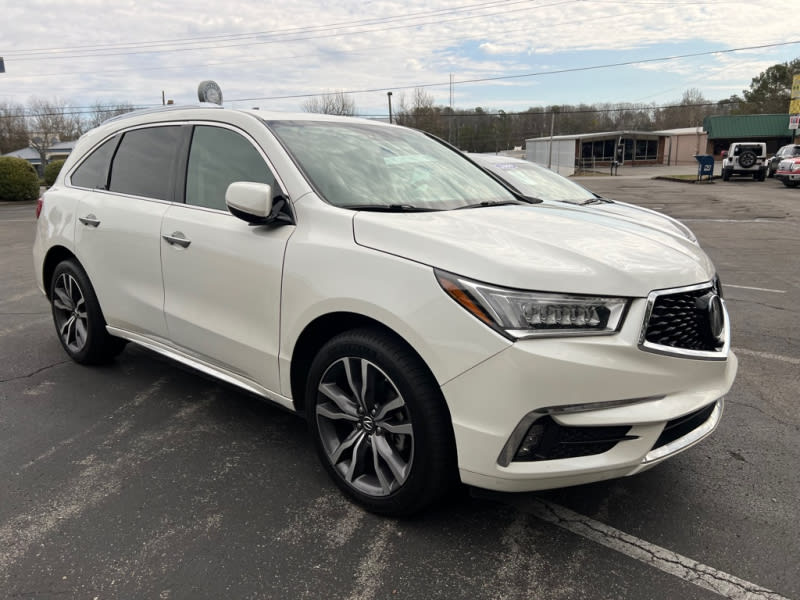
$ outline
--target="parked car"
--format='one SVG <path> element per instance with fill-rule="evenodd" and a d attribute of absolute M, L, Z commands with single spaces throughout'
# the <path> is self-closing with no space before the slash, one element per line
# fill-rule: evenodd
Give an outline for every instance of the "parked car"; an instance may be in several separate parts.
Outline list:
<path fill-rule="evenodd" d="M 786 158 L 780 162 L 775 177 L 783 183 L 787 187 L 796 187 L 800 182 L 800 156 L 798 157 Z"/>
<path fill-rule="evenodd" d="M 542 200 L 546 203 L 554 203 L 585 207 L 597 212 L 611 214 L 636 222 L 640 222 L 686 238 L 696 243 L 697 239 L 691 230 L 678 220 L 653 210 L 599 196 L 575 182 L 530 161 L 504 156 L 485 154 L 468 154 L 470 158 L 512 187 L 519 193 L 529 198 Z"/>
<path fill-rule="evenodd" d="M 769 161 L 768 166 L 768 177 L 774 177 L 780 163 L 783 159 L 798 156 L 800 156 L 800 145 L 790 144 L 781 147 Z"/>
<path fill-rule="evenodd" d="M 418 511 L 441 498 L 456 481 L 493 490 L 522 491 L 573 485 L 638 473 L 696 444 L 716 428 L 737 369 L 722 288 L 711 260 L 693 241 L 657 226 L 587 207 L 538 202 L 512 192 L 459 152 L 419 131 L 367 120 L 309 114 L 284 114 L 203 106 L 158 109 L 121 116 L 85 134 L 38 205 L 34 254 L 36 282 L 51 303 L 56 333 L 67 355 L 82 365 L 111 361 L 130 341 L 306 416 L 321 463 L 344 493 L 370 510 L 390 516 Z"/>
<path fill-rule="evenodd" d="M 767 159 L 766 144 L 762 142 L 737 142 L 731 144 L 727 152 L 723 153 L 721 176 L 724 181 L 728 181 L 731 176 L 752 176 L 754 180 L 765 181 L 767 170 Z"/>

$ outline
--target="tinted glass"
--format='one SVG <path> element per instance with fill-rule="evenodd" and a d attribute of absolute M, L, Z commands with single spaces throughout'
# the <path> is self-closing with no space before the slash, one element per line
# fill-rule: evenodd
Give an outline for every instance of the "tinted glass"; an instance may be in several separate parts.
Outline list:
<path fill-rule="evenodd" d="M 181 130 L 180 126 L 169 126 L 135 130 L 125 133 L 113 162 L 111 175 L 110 190 L 122 193 L 163 200 L 171 200 L 171 191 L 174 174 L 174 162 L 176 157 Z"/>
<path fill-rule="evenodd" d="M 93 189 L 97 188 L 106 189 L 107 181 L 108 166 L 117 142 L 117 137 L 115 136 L 98 147 L 78 168 L 71 176 L 71 183 L 75 186 Z"/>
<path fill-rule="evenodd" d="M 186 204 L 223 210 L 227 210 L 225 202 L 225 192 L 231 183 L 239 181 L 271 184 L 273 193 L 277 193 L 276 184 L 269 169 L 260 154 L 250 142 L 238 133 L 225 128 L 205 126 L 196 126 L 193 136 L 188 165 L 186 188 Z"/>
<path fill-rule="evenodd" d="M 309 180 L 328 202 L 339 207 L 404 205 L 427 209 L 446 210 L 487 201 L 515 201 L 515 197 L 502 186 L 458 153 L 419 132 L 410 129 L 366 124 L 316 121 L 273 121 L 268 124 L 293 156 Z"/>

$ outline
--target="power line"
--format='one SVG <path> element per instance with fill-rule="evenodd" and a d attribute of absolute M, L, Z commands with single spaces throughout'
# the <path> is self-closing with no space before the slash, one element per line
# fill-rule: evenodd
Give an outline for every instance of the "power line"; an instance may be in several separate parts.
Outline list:
<path fill-rule="evenodd" d="M 479 10 L 501 6 L 508 6 L 539 1 L 537 0 L 495 0 L 452 8 L 418 12 L 379 18 L 375 17 L 351 21 L 345 21 L 320 25 L 241 33 L 228 33 L 205 36 L 196 36 L 137 42 L 125 42 L 77 46 L 23 49 L 17 52 L 6 52 L 5 56 L 21 61 L 47 54 L 84 51 L 103 52 L 107 50 L 179 45 L 204 43 L 214 41 L 229 41 L 270 36 L 282 36 L 372 25 Z M 690 6 L 729 5 L 731 0 L 708 0 L 704 2 L 696 0 L 678 1 L 674 0 L 628 1 L 614 1 L 605 4 L 620 4 L 626 6 Z M 69 56 L 55 56 L 50 58 L 68 58 L 90 57 L 96 54 L 78 55 L 69 54 Z M 438 23 L 443 21 L 426 22 L 409 24 L 402 27 L 412 27 Z M 344 32 L 337 35 L 382 31 L 386 29 L 377 29 L 357 32 Z M 467 18 L 473 18 L 506 14 L 510 11 L 503 13 L 493 13 L 486 15 L 477 15 Z M 191 49 L 203 49 L 233 46 L 205 46 Z M 551 5 L 540 5 L 521 10 L 530 10 L 534 8 L 544 8 Z M 167 48 L 156 52 L 168 52 L 174 49 Z M 137 53 L 114 53 L 112 56 Z M 585 2 L 589 0 L 570 0 L 574 2 Z M 294 40 L 273 40 L 277 41 L 296 41 Z"/>
<path fill-rule="evenodd" d="M 531 73 L 470 79 L 451 82 L 455 85 L 542 76 L 594 70 L 660 62 L 717 54 L 723 54 L 749 50 L 761 49 L 791 45 L 800 44 L 800 40 L 791 41 L 700 52 L 669 56 L 588 66 L 536 72 Z M 439 87 L 452 84 L 448 82 L 383 87 L 357 90 L 345 90 L 336 93 L 353 94 L 370 93 L 420 88 Z M 228 101 L 232 103 L 239 102 L 265 101 L 316 97 L 328 95 L 330 93 L 307 93 L 275 96 L 240 98 Z M 87 107 L 93 110 L 96 107 Z"/>
<path fill-rule="evenodd" d="M 440 14 L 448 14 L 502 5 L 511 5 L 530 2 L 539 0 L 498 0 L 493 2 L 484 2 L 447 9 L 441 9 L 434 11 L 423 11 L 387 17 L 362 19 L 353 21 L 345 21 L 307 27 L 298 27 L 236 34 L 232 33 L 217 34 L 208 36 L 195 36 L 191 37 L 131 42 L 64 47 L 57 47 L 41 49 L 23 49 L 17 54 L 7 52 L 5 56 L 23 56 L 48 52 L 82 50 L 99 50 L 131 47 L 144 47 L 170 44 L 201 43 L 218 39 L 231 39 L 310 32 L 315 30 L 376 24 L 383 22 L 389 22 L 422 16 L 432 16 Z"/>
<path fill-rule="evenodd" d="M 50 73 L 43 73 L 25 74 L 24 78 L 48 77 L 70 75 L 94 75 L 108 73 L 152 71 L 190 69 L 213 66 L 230 66 L 234 64 L 230 60 L 190 65 L 178 65 L 162 67 L 142 67 L 84 71 L 61 71 Z M 550 24 L 547 28 L 552 29 L 563 25 L 574 26 L 589 22 L 595 23 L 601 20 L 618 18 L 638 14 L 638 10 L 599 17 L 594 16 L 581 20 L 570 19 Z M 371 54 L 376 50 L 397 48 L 396 44 L 391 45 L 371 46 L 357 50 L 347 51 L 330 51 L 326 54 L 345 55 Z M 458 35 L 445 37 L 433 34 L 438 42 L 449 41 L 465 41 L 483 39 L 487 37 L 485 32 L 471 36 Z M 279 60 L 283 61 L 321 56 L 323 53 L 316 52 L 311 54 L 271 56 L 271 60 Z M 529 25 L 515 29 L 503 29 L 503 35 L 530 31 Z M 263 58 L 247 60 L 236 60 L 235 66 L 251 63 L 263 63 Z"/>
<path fill-rule="evenodd" d="M 790 41 L 700 52 L 686 54 L 597 65 L 536 72 L 521 74 L 469 79 L 465 80 L 455 81 L 451 84 L 457 85 L 533 77 L 595 70 L 640 64 L 644 64 L 719 54 L 800 44 L 800 40 Z M 353 94 L 381 92 L 396 90 L 449 86 L 451 82 L 432 83 L 353 90 L 345 90 L 340 93 Z M 231 102 L 242 102 L 306 98 L 325 94 L 296 94 L 290 95 L 233 99 Z"/>
<path fill-rule="evenodd" d="M 626 106 L 619 106 L 600 108 L 583 108 L 565 109 L 563 105 L 552 104 L 545 107 L 533 107 L 522 111 L 472 112 L 457 112 L 458 110 L 465 111 L 473 111 L 476 109 L 457 109 L 452 113 L 440 112 L 438 116 L 458 118 L 475 118 L 500 116 L 505 117 L 536 116 L 549 116 L 554 107 L 558 107 L 558 115 L 610 113 L 627 111 L 636 112 L 645 112 L 675 108 L 689 108 L 719 106 L 726 104 L 727 99 L 700 103 L 659 105 L 650 104 L 620 103 Z M 33 113 L 27 109 L 21 112 L 0 114 L 0 119 L 7 118 L 26 118 L 38 116 L 80 115 L 113 112 L 117 112 L 119 108 L 98 109 L 94 107 L 72 107 L 68 110 L 46 113 Z M 388 118 L 388 112 L 378 114 L 366 114 L 354 115 L 360 118 Z M 157 104 L 133 105 L 130 111 L 161 106 Z M 408 118 L 414 118 L 413 113 L 405 113 Z"/>
<path fill-rule="evenodd" d="M 60 54 L 49 56 L 41 56 L 14 58 L 15 62 L 23 62 L 49 60 L 57 60 L 119 56 L 172 53 L 212 49 L 220 49 L 247 46 L 253 46 L 340 37 L 344 35 L 352 35 L 370 33 L 379 33 L 392 30 L 406 29 L 474 19 L 527 11 L 573 3 L 580 0 L 563 0 L 558 2 L 498 12 L 488 13 L 422 22 L 370 29 L 323 34 L 316 34 L 303 37 L 293 37 L 235 44 L 226 44 L 199 46 L 188 48 L 177 48 L 157 50 L 146 50 L 126 52 L 116 52 L 97 54 Z"/>

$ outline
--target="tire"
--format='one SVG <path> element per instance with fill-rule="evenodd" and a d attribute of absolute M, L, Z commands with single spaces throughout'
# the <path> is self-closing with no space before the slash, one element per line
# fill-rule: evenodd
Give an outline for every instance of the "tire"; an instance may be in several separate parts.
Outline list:
<path fill-rule="evenodd" d="M 87 275 L 76 261 L 69 259 L 58 264 L 53 273 L 50 289 L 51 308 L 56 331 L 63 348 L 72 359 L 81 364 L 101 364 L 109 362 L 123 350 L 126 341 L 107 334 L 105 321 L 94 291 Z"/>
<path fill-rule="evenodd" d="M 775 174 L 775 169 L 774 171 L 771 167 L 768 170 L 768 174 L 766 175 L 770 178 L 774 178 Z"/>
<path fill-rule="evenodd" d="M 760 169 L 754 176 L 754 180 L 761 182 L 765 181 L 766 177 L 766 172 L 764 169 Z"/>
<path fill-rule="evenodd" d="M 742 168 L 748 169 L 755 165 L 757 157 L 755 153 L 749 150 L 745 150 L 740 154 L 739 159 L 739 163 Z"/>
<path fill-rule="evenodd" d="M 318 455 L 328 473 L 343 492 L 371 512 L 391 516 L 402 516 L 418 512 L 447 494 L 457 480 L 456 452 L 450 416 L 436 381 L 422 361 L 401 342 L 378 330 L 358 329 L 338 335 L 325 344 L 312 362 L 306 388 L 306 407 L 310 428 Z"/>
<path fill-rule="evenodd" d="M 731 169 L 729 168 L 723 168 L 722 171 L 722 180 L 727 182 L 730 178 L 731 174 Z"/>
<path fill-rule="evenodd" d="M 798 183 L 799 182 L 795 181 L 784 180 L 783 183 L 786 187 L 792 188 L 797 187 Z"/>

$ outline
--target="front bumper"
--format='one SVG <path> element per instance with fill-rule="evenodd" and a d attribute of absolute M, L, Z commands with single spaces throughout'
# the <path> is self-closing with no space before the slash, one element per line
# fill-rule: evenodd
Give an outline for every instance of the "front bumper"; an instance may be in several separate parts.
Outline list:
<path fill-rule="evenodd" d="M 784 172 L 780 171 L 775 173 L 776 178 L 781 181 L 800 181 L 800 171 L 788 172 L 782 171 Z"/>
<path fill-rule="evenodd" d="M 499 491 L 527 491 L 575 485 L 638 473 L 698 442 L 716 427 L 722 412 L 722 397 L 729 391 L 737 370 L 736 356 L 729 351 L 726 360 L 706 360 L 662 355 L 640 350 L 637 343 L 645 308 L 645 300 L 634 301 L 622 330 L 614 336 L 523 340 L 445 384 L 442 388 L 452 415 L 462 482 Z M 610 450 L 594 455 L 527 462 L 512 460 L 522 431 L 542 413 L 563 427 L 600 427 L 629 426 L 628 438 L 615 444 Z M 654 447 L 668 423 L 708 406 L 711 414 L 698 427 L 654 451 Z"/>

